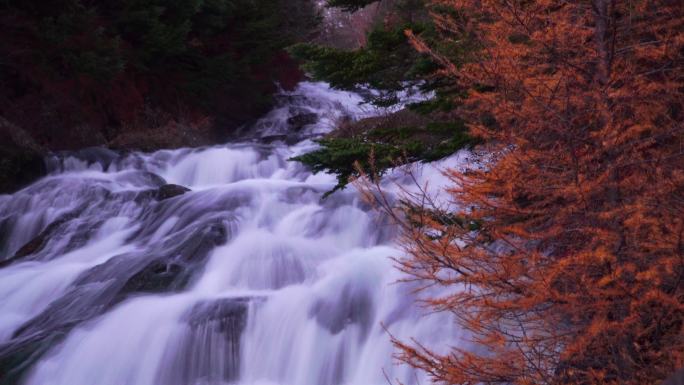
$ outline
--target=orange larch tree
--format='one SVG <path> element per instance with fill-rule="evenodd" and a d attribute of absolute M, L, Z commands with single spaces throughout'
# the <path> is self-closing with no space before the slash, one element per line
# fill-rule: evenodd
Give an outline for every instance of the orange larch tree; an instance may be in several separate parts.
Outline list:
<path fill-rule="evenodd" d="M 445 355 L 407 341 L 394 341 L 401 349 L 400 359 L 430 373 L 436 382 L 457 384 L 658 384 L 684 364 L 684 4 L 675 0 L 592 1 L 433 0 L 434 17 L 446 39 L 475 41 L 478 51 L 466 65 L 455 65 L 407 31 L 417 50 L 430 54 L 444 66 L 441 75 L 455 78 L 469 92 L 460 109 L 473 134 L 486 138 L 486 158 L 477 166 L 465 171 L 449 170 L 453 185 L 449 192 L 462 209 L 448 212 L 425 205 L 425 197 L 406 197 L 404 239 L 408 257 L 399 260 L 400 268 L 427 286 L 442 285 L 450 294 L 426 300 L 436 310 L 452 312 L 477 343 L 476 349 L 456 349 Z"/>

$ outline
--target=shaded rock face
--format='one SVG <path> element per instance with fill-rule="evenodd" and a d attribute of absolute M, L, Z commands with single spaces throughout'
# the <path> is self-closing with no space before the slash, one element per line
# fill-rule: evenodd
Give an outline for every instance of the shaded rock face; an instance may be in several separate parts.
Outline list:
<path fill-rule="evenodd" d="M 24 152 L 20 150 L 14 150 L 0 149 L 0 193 L 11 193 L 27 185 L 33 181 L 45 175 L 46 171 L 42 156 L 38 154 L 30 152 Z"/>
<path fill-rule="evenodd" d="M 78 278 L 69 292 L 49 306 L 43 313 L 27 323 L 15 333 L 15 336 L 27 335 L 40 330 L 59 328 L 88 319 L 100 314 L 130 296 L 141 293 L 179 291 L 186 287 L 195 272 L 201 269 L 210 251 L 215 247 L 227 241 L 227 230 L 222 223 L 207 223 L 188 230 L 180 242 L 160 251 L 158 256 L 142 256 L 138 253 L 125 254 L 114 258 L 85 272 Z"/>
<path fill-rule="evenodd" d="M 46 174 L 47 170 L 43 159 L 42 150 L 32 139 L 31 137 L 18 127 L 0 117 L 0 194 L 7 194 L 18 190 Z"/>
<path fill-rule="evenodd" d="M 10 258 L 4 261 L 0 260 L 0 268 L 11 264 L 17 262 L 28 259 L 31 255 L 35 255 L 45 247 L 61 226 L 78 217 L 80 211 L 76 210 L 63 215 L 53 222 L 48 225 L 41 233 L 23 246 Z"/>
<path fill-rule="evenodd" d="M 319 119 L 317 113 L 311 113 L 301 112 L 289 118 L 288 118 L 287 122 L 291 129 L 295 131 L 299 131 L 307 125 L 311 125 L 317 123 Z"/>
<path fill-rule="evenodd" d="M 161 201 L 185 194 L 191 190 L 185 187 L 177 185 L 171 184 L 167 184 L 162 186 L 158 189 L 156 194 L 156 198 Z"/>
<path fill-rule="evenodd" d="M 182 277 L 186 268 L 180 263 L 176 261 L 166 261 L 157 259 L 152 261 L 131 277 L 125 284 L 121 290 L 121 294 L 149 292 L 147 293 L 163 292 L 166 290 L 177 290 L 183 287 L 187 284 L 187 275 Z"/>
<path fill-rule="evenodd" d="M 109 147 L 120 150 L 131 150 L 152 151 L 160 149 L 178 148 L 188 146 L 196 147 L 209 145 L 216 142 L 220 139 L 218 136 L 215 128 L 210 120 L 190 121 L 186 119 L 180 119 L 176 120 L 170 120 L 162 124 L 159 123 L 152 127 L 148 126 L 133 130 L 118 132 L 116 136 L 106 143 Z M 236 121 L 239 123 L 243 123 L 249 119 L 251 114 L 241 120 Z M 231 122 L 230 127 L 234 126 L 237 122 Z"/>
<path fill-rule="evenodd" d="M 47 352 L 64 338 L 65 332 L 55 332 L 57 333 L 35 336 L 34 338 L 25 340 L 21 343 L 0 345 L 0 385 L 17 385 L 26 371 Z"/>
<path fill-rule="evenodd" d="M 345 286 L 341 293 L 339 298 L 335 299 L 326 298 L 318 300 L 311 308 L 309 312 L 310 316 L 316 319 L 318 323 L 327 329 L 333 334 L 339 333 L 352 324 L 356 324 L 360 326 L 362 332 L 361 335 L 363 339 L 370 328 L 373 317 L 373 301 L 369 293 L 361 289 Z"/>
<path fill-rule="evenodd" d="M 38 235 L 17 251 L 12 258 L 0 263 L 0 267 L 27 260 L 46 260 L 62 254 L 58 250 L 68 251 L 71 243 L 81 242 L 73 237 L 82 238 L 83 243 L 88 242 L 100 224 L 92 215 L 102 215 L 106 206 L 125 207 L 135 201 L 145 207 L 139 214 L 140 220 L 148 225 L 131 235 L 131 242 L 139 241 L 144 246 L 134 251 L 116 256 L 81 273 L 66 292 L 47 306 L 44 310 L 17 329 L 8 342 L 0 343 L 0 384 L 16 384 L 30 366 L 67 335 L 69 331 L 83 322 L 93 319 L 130 297 L 147 293 L 182 292 L 202 269 L 212 249 L 226 243 L 231 235 L 229 213 L 203 220 L 190 216 L 187 223 L 180 222 L 174 237 L 153 241 L 154 231 L 181 206 L 189 204 L 170 198 L 188 193 L 189 189 L 174 185 L 164 185 L 142 200 L 139 194 L 121 194 L 108 192 L 98 196 L 105 202 L 100 204 L 101 211 L 90 212 L 84 208 L 68 212 L 52 222 Z M 241 200 L 237 198 L 214 203 L 227 209 L 239 207 Z M 51 241 L 65 245 L 63 249 L 56 248 L 49 253 L 43 250 Z M 73 236 L 68 241 L 59 239 L 65 234 L 71 232 Z"/>
<path fill-rule="evenodd" d="M 118 153 L 109 149 L 102 147 L 88 147 L 69 154 L 71 156 L 86 161 L 89 165 L 97 163 L 104 169 L 106 169 L 120 157 Z"/>
<path fill-rule="evenodd" d="M 0 344 L 0 369 L 7 368 L 5 372 L 0 371 L 0 384 L 12 384 L 23 375 L 25 369 L 29 367 L 54 345 L 62 340 L 72 328 L 105 312 L 128 297 L 144 293 L 176 292 L 184 289 L 190 281 L 193 275 L 201 269 L 211 249 L 227 241 L 227 229 L 219 223 L 213 223 L 190 233 L 187 238 L 161 256 L 146 259 L 135 253 L 116 257 L 83 273 L 65 295 L 51 303 L 46 310 L 25 324 L 14 333 L 12 340 L 4 345 Z M 230 313 L 220 306 L 214 311 L 216 319 L 221 314 Z M 240 329 L 244 327 L 244 320 L 242 320 Z"/>
<path fill-rule="evenodd" d="M 240 361 L 241 337 L 246 326 L 249 303 L 254 299 L 245 298 L 230 298 L 198 303 L 182 318 L 185 325 L 180 332 L 182 335 L 176 349 L 170 355 L 171 370 L 165 373 L 159 383 L 169 384 L 224 383 L 231 382 L 238 379 L 240 374 Z M 217 359 L 221 360 L 220 364 L 216 364 Z"/>

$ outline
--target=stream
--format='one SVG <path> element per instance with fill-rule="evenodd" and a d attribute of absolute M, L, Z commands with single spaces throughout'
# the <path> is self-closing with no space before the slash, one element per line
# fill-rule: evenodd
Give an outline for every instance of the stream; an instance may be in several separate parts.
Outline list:
<path fill-rule="evenodd" d="M 47 161 L 51 174 L 13 195 L 0 195 L 0 384 L 45 385 L 208 385 L 233 383 L 268 385 L 387 385 L 386 377 L 407 384 L 429 384 L 429 377 L 396 361 L 389 335 L 443 349 L 458 343 L 459 335 L 449 314 L 432 314 L 416 302 L 415 284 L 396 282 L 403 277 L 391 259 L 403 253 L 396 243 L 397 231 L 388 219 L 367 205 L 353 186 L 322 200 L 321 196 L 336 184 L 334 175 L 312 174 L 302 165 L 287 159 L 317 148 L 312 139 L 330 130 L 342 119 L 357 119 L 382 113 L 362 106 L 360 95 L 332 90 L 326 84 L 304 82 L 293 92 L 282 92 L 276 107 L 256 124 L 255 134 L 225 145 L 122 155 L 100 148 L 53 156 Z M 422 171 L 423 178 L 439 179 L 439 171 L 428 165 Z"/>

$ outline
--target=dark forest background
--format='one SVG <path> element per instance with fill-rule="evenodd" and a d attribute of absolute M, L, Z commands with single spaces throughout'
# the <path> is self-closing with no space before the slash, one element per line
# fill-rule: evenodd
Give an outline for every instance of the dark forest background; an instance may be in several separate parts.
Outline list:
<path fill-rule="evenodd" d="M 15 173 L 32 174 L 28 163 L 39 169 L 38 155 L 50 151 L 69 150 L 93 146 L 142 150 L 213 143 L 227 138 L 235 128 L 253 119 L 270 107 L 270 98 L 279 85 L 285 88 L 293 87 L 303 75 L 283 49 L 294 43 L 308 38 L 317 22 L 317 10 L 310 0 L 49 0 L 0 0 L 0 151 L 3 155 L 0 165 L 0 174 Z"/>

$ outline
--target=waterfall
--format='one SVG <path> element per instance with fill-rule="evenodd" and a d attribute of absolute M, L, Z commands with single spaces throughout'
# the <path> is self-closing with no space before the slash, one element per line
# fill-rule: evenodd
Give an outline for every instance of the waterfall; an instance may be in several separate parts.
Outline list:
<path fill-rule="evenodd" d="M 321 201 L 321 196 L 336 184 L 333 175 L 313 175 L 301 165 L 287 159 L 316 148 L 312 138 L 331 129 L 339 119 L 356 119 L 380 112 L 362 108 L 357 94 L 335 91 L 321 83 L 303 83 L 297 90 L 280 94 L 276 108 L 256 125 L 259 134 L 222 146 L 119 155 L 110 151 L 94 149 L 55 156 L 48 160 L 51 174 L 15 194 L 0 196 L 0 384 L 51 385 L 208 385 L 212 384 L 362 385 L 387 384 L 385 376 L 409 384 L 428 384 L 429 378 L 407 366 L 397 364 L 389 334 L 443 350 L 459 343 L 460 335 L 449 314 L 432 314 L 416 303 L 415 285 L 396 283 L 402 277 L 390 260 L 402 253 L 395 240 L 396 232 L 389 220 L 366 205 L 352 186 Z M 424 173 L 434 180 L 438 174 L 433 167 Z"/>

